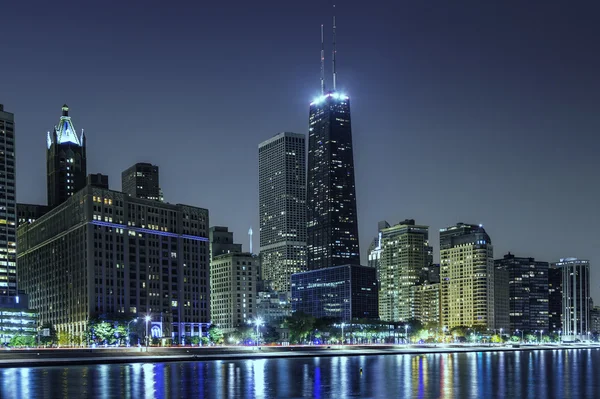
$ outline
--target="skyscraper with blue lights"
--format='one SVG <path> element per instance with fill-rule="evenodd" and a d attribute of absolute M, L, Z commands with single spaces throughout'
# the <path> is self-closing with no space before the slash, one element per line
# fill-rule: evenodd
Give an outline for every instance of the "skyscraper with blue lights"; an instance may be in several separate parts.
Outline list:
<path fill-rule="evenodd" d="M 69 107 L 65 104 L 62 108 L 62 115 L 58 123 L 54 128 L 52 133 L 48 132 L 47 139 L 47 198 L 49 207 L 54 208 L 68 199 L 76 192 L 86 186 L 86 178 L 87 174 L 85 137 L 82 130 L 81 136 L 77 136 L 74 126 L 69 115 Z"/>
<path fill-rule="evenodd" d="M 358 228 L 350 106 L 350 97 L 336 90 L 335 51 L 335 18 L 334 20 L 333 77 L 333 90 L 325 92 L 323 73 L 323 46 L 321 52 L 321 83 L 322 95 L 310 104 L 309 119 L 308 168 L 307 179 L 307 237 L 308 269 L 312 270 L 349 264 L 360 264 Z"/>

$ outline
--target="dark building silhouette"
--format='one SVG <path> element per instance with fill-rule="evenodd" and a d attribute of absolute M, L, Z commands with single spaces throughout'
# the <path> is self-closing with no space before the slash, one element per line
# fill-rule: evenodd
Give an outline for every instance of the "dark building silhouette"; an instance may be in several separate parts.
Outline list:
<path fill-rule="evenodd" d="M 47 198 L 49 207 L 53 208 L 65 201 L 78 191 L 85 187 L 87 174 L 85 137 L 83 131 L 79 137 L 77 135 L 69 113 L 69 107 L 65 104 L 62 108 L 62 115 L 58 123 L 54 128 L 52 133 L 48 132 L 47 139 Z"/>
<path fill-rule="evenodd" d="M 15 146 L 15 127 L 14 114 L 4 111 L 4 107 L 0 103 L 0 225 L 0 257 L 2 260 L 0 263 L 0 296 L 15 296 L 17 292 L 16 248 L 17 211 L 16 208 Z"/>
<path fill-rule="evenodd" d="M 122 172 L 122 192 L 136 198 L 160 201 L 164 200 L 162 194 L 159 184 L 159 167 L 148 163 L 137 163 Z"/>
<path fill-rule="evenodd" d="M 525 257 L 517 257 L 509 252 L 501 259 L 494 260 L 496 268 L 504 269 L 508 274 L 507 288 L 509 296 L 508 300 L 510 324 L 511 331 L 522 331 L 549 330 L 548 307 L 548 275 L 549 263 L 537 261 L 533 258 Z"/>
<path fill-rule="evenodd" d="M 562 331 L 562 270 L 552 265 L 551 266 L 548 271 L 548 298 L 549 320 L 549 330 L 555 332 Z"/>
<path fill-rule="evenodd" d="M 105 189 L 109 189 L 109 178 L 108 176 L 103 174 L 98 173 L 96 174 L 89 174 L 87 177 L 87 185 L 90 185 L 96 187 Z"/>
<path fill-rule="evenodd" d="M 43 216 L 49 210 L 48 206 L 44 205 L 17 203 L 18 226 L 24 223 L 33 223 L 37 219 Z"/>

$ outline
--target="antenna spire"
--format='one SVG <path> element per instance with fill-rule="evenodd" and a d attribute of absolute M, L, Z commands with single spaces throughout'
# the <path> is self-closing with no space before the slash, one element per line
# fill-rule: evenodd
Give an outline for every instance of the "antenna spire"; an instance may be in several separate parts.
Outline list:
<path fill-rule="evenodd" d="M 336 88 L 336 20 L 335 15 L 333 15 L 333 39 L 332 60 L 333 82 L 333 89 L 335 92 Z M 335 10 L 335 5 L 333 5 L 334 11 L 334 13 L 335 14 Z"/>
<path fill-rule="evenodd" d="M 324 67 L 324 58 L 325 60 L 324 51 L 324 33 L 323 28 L 324 30 L 323 24 L 321 24 L 321 41 L 320 70 L 320 74 L 321 91 L 323 96 L 325 93 L 325 86 Z"/>

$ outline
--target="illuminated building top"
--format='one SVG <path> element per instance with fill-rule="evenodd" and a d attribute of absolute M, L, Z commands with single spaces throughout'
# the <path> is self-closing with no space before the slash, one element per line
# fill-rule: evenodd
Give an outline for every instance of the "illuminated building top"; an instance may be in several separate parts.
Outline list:
<path fill-rule="evenodd" d="M 62 115 L 57 125 L 54 129 L 54 134 L 49 133 L 48 131 L 47 140 L 48 149 L 54 143 L 60 144 L 67 143 L 71 143 L 83 147 L 84 137 L 83 129 L 80 137 L 77 136 L 75 128 L 71 119 L 68 115 L 69 107 L 65 104 L 62 108 Z"/>

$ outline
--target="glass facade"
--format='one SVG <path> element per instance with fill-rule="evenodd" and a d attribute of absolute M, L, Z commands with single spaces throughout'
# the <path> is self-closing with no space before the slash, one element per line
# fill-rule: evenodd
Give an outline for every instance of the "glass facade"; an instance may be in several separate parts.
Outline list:
<path fill-rule="evenodd" d="M 590 266 L 588 260 L 582 260 L 575 258 L 563 258 L 554 265 L 561 270 L 562 278 L 562 330 L 564 339 L 587 339 L 586 335 L 591 332 L 590 311 L 592 306 L 592 302 L 590 290 Z"/>
<path fill-rule="evenodd" d="M 0 344 L 9 344 L 12 338 L 16 336 L 36 336 L 38 331 L 37 326 L 38 315 L 36 311 L 28 309 L 28 300 L 27 295 L 20 293 L 18 295 L 12 296 L 0 296 Z"/>
<path fill-rule="evenodd" d="M 360 264 L 359 243 L 352 136 L 349 97 L 335 92 L 330 92 L 311 103 L 309 115 L 308 172 L 307 183 L 307 237 L 308 269 L 312 270 L 351 263 Z"/>
<path fill-rule="evenodd" d="M 370 267 L 351 265 L 343 265 L 295 274 L 291 277 L 292 303 L 292 312 L 302 312 L 318 318 L 329 317 L 338 319 L 342 321 L 349 321 L 357 319 L 378 319 L 378 286 L 376 278 L 376 270 Z"/>

